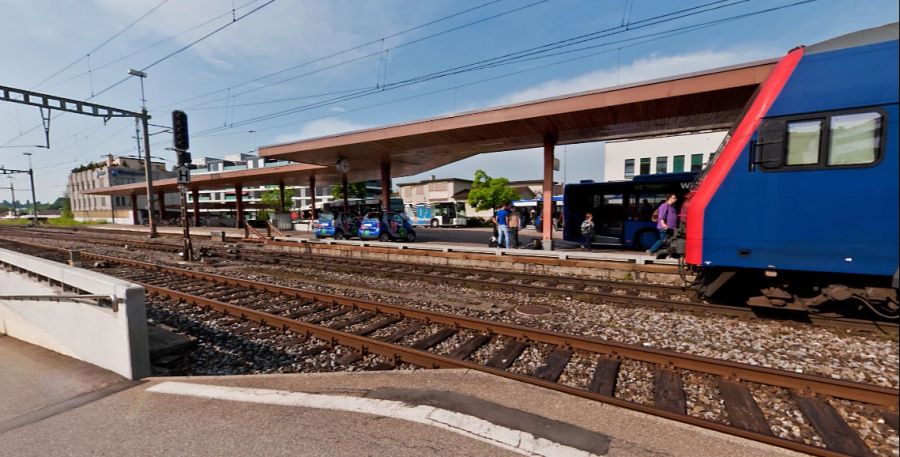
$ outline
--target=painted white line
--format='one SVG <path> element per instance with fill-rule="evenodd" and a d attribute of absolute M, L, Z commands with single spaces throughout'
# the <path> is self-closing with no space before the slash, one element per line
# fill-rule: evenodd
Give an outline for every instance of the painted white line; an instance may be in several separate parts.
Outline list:
<path fill-rule="evenodd" d="M 148 388 L 149 392 L 197 397 L 221 400 L 310 408 L 361 413 L 393 418 L 431 426 L 455 433 L 524 455 L 537 456 L 589 457 L 595 454 L 534 436 L 530 433 L 501 426 L 473 416 L 426 405 L 409 405 L 398 401 L 325 394 L 313 394 L 280 390 L 247 388 L 198 384 L 170 381 L 166 381 Z"/>

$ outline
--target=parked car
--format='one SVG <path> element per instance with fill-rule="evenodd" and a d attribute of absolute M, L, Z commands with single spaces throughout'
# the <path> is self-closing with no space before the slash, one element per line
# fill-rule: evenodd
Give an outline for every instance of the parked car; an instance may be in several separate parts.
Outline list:
<path fill-rule="evenodd" d="M 356 217 L 352 216 L 347 216 L 342 213 L 321 213 L 317 221 L 314 222 L 313 229 L 313 233 L 316 238 L 333 237 L 336 239 L 346 239 L 360 236 L 359 235 L 360 220 Z"/>
<path fill-rule="evenodd" d="M 399 241 L 414 242 L 416 239 L 416 233 L 409 218 L 405 213 L 399 212 L 370 212 L 360 221 L 359 233 L 360 239 L 377 239 L 381 241 Z"/>

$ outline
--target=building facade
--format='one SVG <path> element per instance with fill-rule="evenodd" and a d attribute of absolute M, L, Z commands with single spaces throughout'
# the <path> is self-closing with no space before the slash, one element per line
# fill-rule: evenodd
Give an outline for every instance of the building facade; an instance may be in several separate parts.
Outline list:
<path fill-rule="evenodd" d="M 144 160 L 128 157 L 115 157 L 110 155 L 103 161 L 93 162 L 73 169 L 68 178 L 67 189 L 73 214 L 76 220 L 104 220 L 108 222 L 130 224 L 133 220 L 131 199 L 127 197 L 113 196 L 84 195 L 81 191 L 99 188 L 145 181 Z M 167 171 L 164 163 L 151 161 L 151 173 L 154 180 L 175 177 L 175 172 Z M 138 209 L 145 213 L 147 208 L 146 195 L 142 195 L 137 198 Z M 166 206 L 178 205 L 177 195 L 166 195 Z"/>
<path fill-rule="evenodd" d="M 478 211 L 468 203 L 468 197 L 473 181 L 459 178 L 448 178 L 446 179 L 433 179 L 412 183 L 399 184 L 399 193 L 404 205 L 410 205 L 434 203 L 453 203 L 458 202 L 465 203 L 465 217 L 471 217 L 490 218 L 493 214 L 493 210 Z M 528 180 L 526 181 L 512 181 L 508 184 L 517 191 L 521 200 L 528 200 L 541 196 L 543 180 Z M 554 183 L 553 195 L 560 195 L 562 191 L 562 185 Z"/>
<path fill-rule="evenodd" d="M 727 132 L 723 131 L 716 131 L 645 139 L 613 141 L 606 142 L 604 156 L 604 172 L 603 181 L 607 182 L 612 181 L 629 180 L 638 175 L 686 172 L 702 170 L 722 142 Z"/>

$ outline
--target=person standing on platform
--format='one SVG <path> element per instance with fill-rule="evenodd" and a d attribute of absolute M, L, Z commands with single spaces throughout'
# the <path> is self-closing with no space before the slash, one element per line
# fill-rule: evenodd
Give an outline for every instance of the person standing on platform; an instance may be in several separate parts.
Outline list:
<path fill-rule="evenodd" d="M 658 216 L 657 227 L 659 231 L 659 240 L 646 252 L 649 254 L 654 254 L 663 246 L 665 241 L 674 231 L 677 226 L 678 216 L 677 211 L 674 206 L 678 197 L 674 194 L 669 194 L 665 202 L 660 205 L 657 214 Z"/>
<path fill-rule="evenodd" d="M 580 230 L 583 240 L 582 248 L 590 252 L 592 249 L 593 240 L 595 232 L 595 227 L 592 216 L 592 213 L 588 212 L 585 216 L 585 220 L 581 224 Z"/>
<path fill-rule="evenodd" d="M 521 246 L 520 245 L 518 234 L 520 227 L 520 216 L 517 209 L 511 208 L 508 218 L 510 234 L 513 242 L 513 246 L 517 249 Z"/>
<path fill-rule="evenodd" d="M 497 245 L 498 249 L 501 247 L 509 248 L 509 212 L 507 204 L 503 204 L 496 213 L 495 220 L 497 226 L 498 234 Z"/>

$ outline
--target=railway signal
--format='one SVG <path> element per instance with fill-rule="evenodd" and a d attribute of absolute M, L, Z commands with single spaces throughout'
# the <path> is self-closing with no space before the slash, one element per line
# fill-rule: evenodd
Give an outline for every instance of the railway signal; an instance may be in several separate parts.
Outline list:
<path fill-rule="evenodd" d="M 177 182 L 179 190 L 181 220 L 183 231 L 183 259 L 189 261 L 193 261 L 193 251 L 190 236 L 189 223 L 187 217 L 186 198 L 187 186 L 190 182 L 190 164 L 192 160 L 189 151 L 188 153 L 189 145 L 188 118 L 186 113 L 180 110 L 173 110 L 172 115 L 173 150 L 175 150 L 177 159 L 177 166 L 175 170 L 177 173 Z"/>

